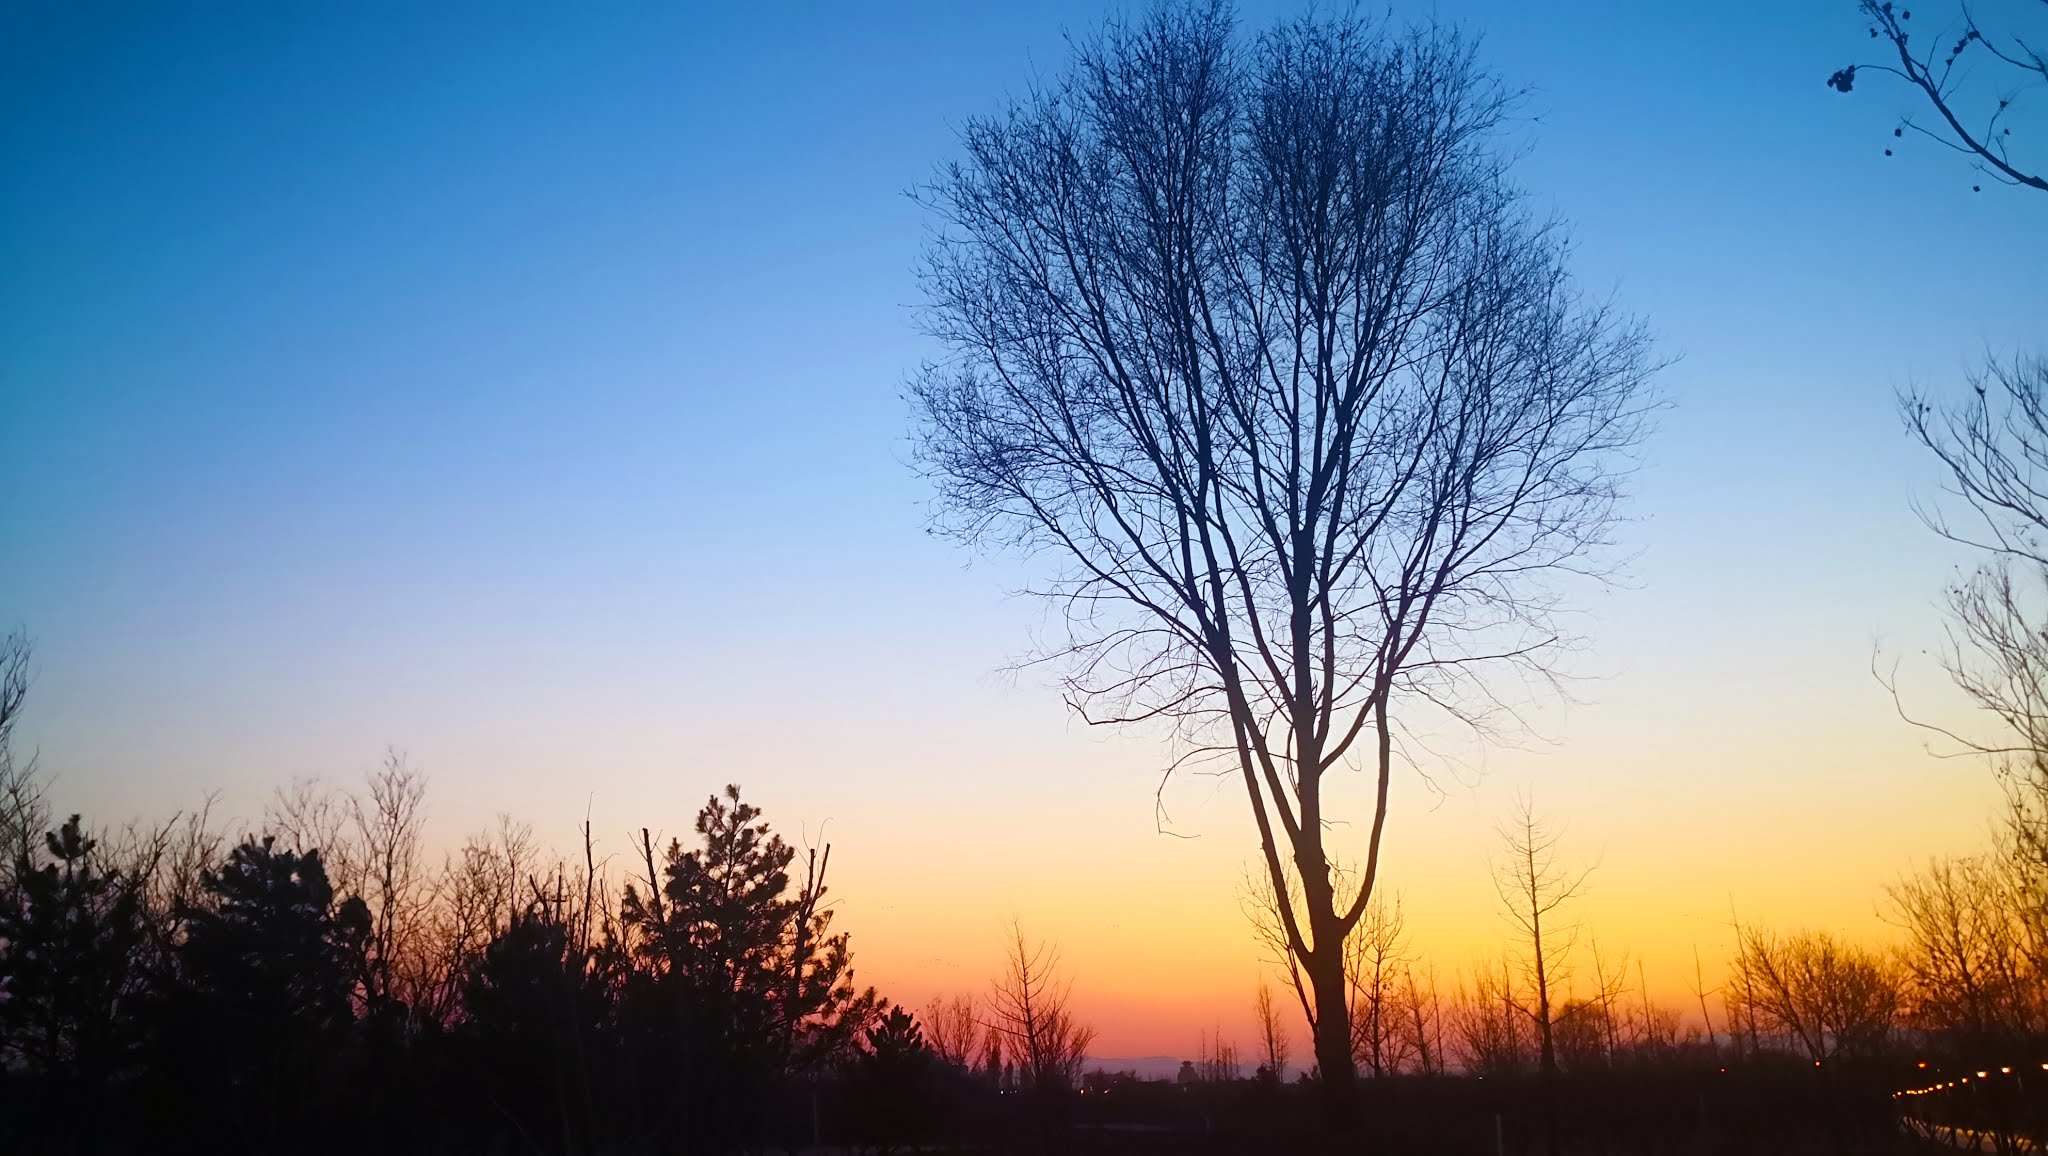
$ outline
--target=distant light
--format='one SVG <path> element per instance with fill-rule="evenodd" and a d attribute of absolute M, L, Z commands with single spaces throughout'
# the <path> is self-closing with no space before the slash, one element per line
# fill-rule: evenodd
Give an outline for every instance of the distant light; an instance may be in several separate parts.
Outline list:
<path fill-rule="evenodd" d="M 2005 1074 L 2009 1074 L 2013 1071 L 2010 1066 L 2004 1066 L 2000 1068 L 2001 1073 Z"/>
<path fill-rule="evenodd" d="M 1977 1078 L 1988 1078 L 1988 1071 L 1981 1070 L 1976 1073 Z"/>
<path fill-rule="evenodd" d="M 1920 1061 L 1917 1066 L 1921 1069 L 1925 1069 L 1927 1067 L 1927 1063 L 1924 1061 Z M 2044 1067 L 2048 1067 L 2048 1065 L 2044 1065 Z"/>

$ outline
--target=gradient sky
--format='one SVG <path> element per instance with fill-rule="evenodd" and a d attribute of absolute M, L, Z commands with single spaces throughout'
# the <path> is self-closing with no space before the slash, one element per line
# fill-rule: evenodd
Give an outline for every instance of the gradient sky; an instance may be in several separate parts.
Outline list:
<path fill-rule="evenodd" d="M 863 976 L 903 1000 L 985 987 L 1008 919 L 1060 944 L 1103 1055 L 1190 1054 L 1204 1024 L 1249 1041 L 1247 1004 L 1260 971 L 1234 892 L 1254 845 L 1236 784 L 1193 777 L 1167 791 L 1176 838 L 1155 831 L 1158 736 L 1088 731 L 1036 675 L 1000 675 L 1043 623 L 1014 560 L 974 559 L 922 530 L 927 489 L 906 467 L 905 374 L 933 349 L 910 324 L 922 217 L 902 193 L 952 153 L 954 128 L 1063 61 L 1062 30 L 1092 28 L 1102 5 L 204 5 L 109 8 L 70 3 L 0 4 L 0 607 L 36 637 L 38 677 L 21 741 L 39 749 L 59 806 L 107 823 L 190 807 L 212 790 L 241 826 L 290 778 L 355 779 L 395 745 L 432 776 L 432 836 L 444 844 L 508 811 L 564 846 L 587 810 L 614 850 L 641 824 L 682 833 L 707 792 L 738 780 L 784 830 L 834 841 L 835 889 Z M 1850 3 L 1530 5 L 1505 1 L 1416 7 L 1481 31 L 1490 64 L 1529 93 L 1521 182 L 1574 225 L 1581 281 L 1645 316 L 1674 363 L 1659 381 L 1672 400 L 1640 480 L 1628 583 L 1593 599 L 1576 703 L 1540 711 L 1546 741 L 1486 752 L 1398 784 L 1386 869 L 1417 942 L 1447 972 L 1501 950 L 1488 874 L 1493 825 L 1523 790 L 1569 827 L 1569 853 L 1598 867 L 1580 915 L 1604 944 L 1640 953 L 1653 989 L 1683 999 L 1695 944 L 1713 970 L 1727 950 L 1726 913 L 1878 936 L 1881 885 L 1924 857 L 1977 846 L 1995 793 L 1981 765 L 1931 758 L 1870 674 L 1874 651 L 1903 660 L 1908 692 L 1936 718 L 1956 709 L 1920 652 L 1939 638 L 1938 592 L 1958 561 L 1910 513 L 1938 482 L 1893 415 L 1895 389 L 1952 383 L 1985 352 L 2048 339 L 2048 206 L 2040 195 L 1987 186 L 1929 144 L 1881 155 L 1906 94 L 1871 82 L 1842 98 L 1821 81 L 1868 46 Z"/>

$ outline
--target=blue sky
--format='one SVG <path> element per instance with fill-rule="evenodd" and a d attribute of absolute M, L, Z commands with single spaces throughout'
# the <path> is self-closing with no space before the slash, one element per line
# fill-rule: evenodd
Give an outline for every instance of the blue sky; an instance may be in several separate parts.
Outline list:
<path fill-rule="evenodd" d="M 1238 935 L 1234 899 L 1196 897 L 1248 850 L 1234 796 L 1197 783 L 1175 797 L 1200 851 L 1152 832 L 1156 743 L 1083 733 L 1045 686 L 992 673 L 1027 646 L 1039 610 L 1004 595 L 1024 571 L 1010 560 L 973 560 L 923 532 L 925 489 L 906 466 L 904 377 L 931 349 L 912 324 L 921 214 L 903 194 L 950 154 L 955 127 L 1060 65 L 1063 28 L 1089 29 L 1102 5 L 10 5 L 0 10 L 0 614 L 37 638 L 38 681 L 23 734 L 58 781 L 58 803 L 112 820 L 188 806 L 208 790 L 252 820 L 269 788 L 295 776 L 354 777 L 392 743 L 429 768 L 444 837 L 513 810 L 563 839 L 569 812 L 681 828 L 707 790 L 737 778 L 793 826 L 832 819 L 850 851 L 867 841 L 876 889 L 920 874 L 881 851 L 917 823 L 935 857 L 1076 856 L 1186 881 L 1186 913 Z M 1446 4 L 1393 10 L 1465 23 L 1501 76 L 1528 90 L 1519 175 L 1537 203 L 1572 222 L 1582 283 L 1644 317 L 1673 361 L 1626 543 L 1639 551 L 1626 585 L 1593 598 L 1585 701 L 1551 716 L 1543 749 L 1488 756 L 1489 776 L 1447 806 L 1483 817 L 1506 784 L 1538 783 L 1614 859 L 1640 830 L 1737 823 L 1748 806 L 1787 823 L 1853 794 L 1858 830 L 1883 840 L 1810 897 L 1828 911 L 1904 859 L 1964 845 L 1981 825 L 1982 770 L 1926 760 L 1869 677 L 1873 645 L 1910 657 L 1935 637 L 1937 591 L 1957 560 L 1914 522 L 1907 501 L 1936 482 L 1891 413 L 1895 388 L 1952 382 L 1985 352 L 2048 340 L 2048 197 L 1989 186 L 1929 145 L 1881 155 L 1906 93 L 1870 82 L 1843 98 L 1821 81 L 1868 46 L 1851 4 Z M 1058 904 L 1005 882 L 1012 907 Z M 1245 6 L 1250 26 L 1292 6 Z"/>

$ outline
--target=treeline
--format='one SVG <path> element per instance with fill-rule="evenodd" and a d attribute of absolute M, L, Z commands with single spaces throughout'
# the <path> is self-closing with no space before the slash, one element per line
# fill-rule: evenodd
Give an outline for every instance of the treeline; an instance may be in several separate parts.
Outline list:
<path fill-rule="evenodd" d="M 855 980 L 850 941 L 826 901 L 830 848 L 793 848 L 730 786 L 696 814 L 693 839 L 659 846 L 643 829 L 628 872 L 598 857 L 586 824 L 580 856 L 545 859 L 528 828 L 505 820 L 430 865 L 421 837 L 426 780 L 395 756 L 352 794 L 301 783 L 275 796 L 258 834 L 230 841 L 203 810 L 159 825 L 97 833 L 77 815 L 52 822 L 32 760 L 17 762 L 5 741 L 25 697 L 26 644 L 13 638 L 0 659 L 0 853 L 0 1152 L 286 1151 L 711 1153 L 825 1142 L 885 1147 L 976 1127 L 983 1135 L 1025 1134 L 1051 1116 L 1032 1107 L 1077 1085 L 1088 1033 L 1067 1016 L 1053 956 L 1017 935 L 1010 974 L 933 1031 Z"/>
<path fill-rule="evenodd" d="M 650 880 L 614 889 L 594 863 L 539 865 L 525 829 L 508 825 L 470 841 L 435 873 L 421 872 L 416 838 L 421 780 L 396 763 L 372 780 L 367 800 L 343 798 L 332 813 L 293 806 L 312 795 L 289 797 L 258 835 L 228 846 L 199 816 L 152 830 L 95 838 L 75 815 L 37 840 L 14 828 L 15 854 L 0 886 L 0 970 L 7 1102 L 0 1147 L 10 1151 L 155 1151 L 166 1136 L 206 1149 L 474 1151 L 719 1151 L 761 1142 L 800 1114 L 788 1101 L 806 1078 L 847 1065 L 881 1074 L 905 1030 L 872 990 L 854 986 L 849 943 L 823 904 L 825 856 L 797 855 L 732 788 L 697 814 L 695 846 L 645 847 Z M 316 831 L 331 818 L 348 831 Z"/>
<path fill-rule="evenodd" d="M 2048 820 L 2039 775 L 2010 779 L 2009 808 L 1989 847 L 1975 855 L 1935 860 L 1885 888 L 1880 912 L 1897 933 L 1882 943 L 1857 943 L 1820 929 L 1768 929 L 1731 916 L 1734 950 L 1717 976 L 1695 961 L 1686 1006 L 1654 1000 L 1643 963 L 1601 941 L 1574 911 L 1591 873 L 1567 867 L 1560 832 L 1527 807 L 1502 827 L 1494 881 L 1511 936 L 1498 957 L 1447 974 L 1414 947 L 1397 896 L 1375 897 L 1345 945 L 1351 1052 L 1383 1129 L 1413 1116 L 1423 1086 L 1459 1076 L 1488 1081 L 1501 1144 L 1551 1152 L 1619 1143 L 1667 1143 L 1748 1128 L 1758 1137 L 1806 1132 L 1836 1150 L 1893 1144 L 1901 1128 L 1959 1128 L 2004 1145 L 2048 1135 Z M 1272 889 L 1254 872 L 1243 893 L 1252 925 L 1293 992 L 1291 1001 L 1261 985 L 1253 1004 L 1257 1038 L 1253 1061 L 1241 1063 L 1237 1047 L 1204 1041 L 1201 1060 L 1183 1066 L 1182 1080 L 1202 1084 L 1289 1071 L 1290 1030 L 1312 1007 L 1303 970 L 1293 966 Z"/>
<path fill-rule="evenodd" d="M 1653 1000 L 1642 964 L 1603 946 L 1561 908 L 1543 940 L 1526 936 L 1493 961 L 1472 965 L 1448 980 L 1411 945 L 1398 899 L 1373 901 L 1351 944 L 1352 1048 L 1363 1076 L 1467 1074 L 1497 1076 L 1538 1073 L 1547 1042 L 1558 1071 L 1572 1073 L 1667 1062 L 1686 1054 L 1721 1063 L 1779 1055 L 1810 1063 L 1911 1057 L 1956 1068 L 2026 1064 L 2038 1071 L 2048 1056 L 2048 864 L 2007 837 L 1979 855 L 1936 860 L 1885 889 L 1881 912 L 1898 933 L 1893 941 L 1867 945 L 1816 929 L 1775 930 L 1731 919 L 1736 949 L 1719 977 L 1690 976 L 1691 1006 L 1672 1006 Z M 1263 990 L 1254 1005 L 1267 1065 L 1286 1062 L 1286 1016 Z"/>

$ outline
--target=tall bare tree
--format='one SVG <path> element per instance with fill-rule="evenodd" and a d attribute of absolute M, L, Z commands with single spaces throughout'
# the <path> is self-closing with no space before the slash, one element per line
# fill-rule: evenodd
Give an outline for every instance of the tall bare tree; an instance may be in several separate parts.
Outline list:
<path fill-rule="evenodd" d="M 1461 36 L 1435 28 L 1395 31 L 1354 16 L 1313 15 L 1241 41 L 1222 3 L 1168 5 L 1081 43 L 1065 76 L 962 131 L 965 152 L 923 194 L 938 221 L 924 270 L 927 327 L 951 351 L 914 381 L 918 460 L 941 487 L 936 526 L 972 542 L 1051 558 L 1044 593 L 1063 611 L 1068 637 L 1056 651 L 1070 704 L 1090 723 L 1164 723 L 1181 741 L 1174 764 L 1218 758 L 1242 778 L 1287 941 L 1312 989 L 1314 1050 L 1334 1117 L 1348 1119 L 1355 1089 L 1343 945 L 1374 893 L 1392 775 L 1408 728 L 1499 722 L 1513 675 L 1549 674 L 1561 637 L 1558 576 L 1586 572 L 1614 517 L 1626 458 L 1644 428 L 1648 347 L 1639 327 L 1573 290 L 1562 230 L 1534 216 L 1510 181 L 1496 135 L 1507 103 Z M 1372 797 L 1353 887 L 1334 880 L 1324 777 L 1362 768 Z"/>

